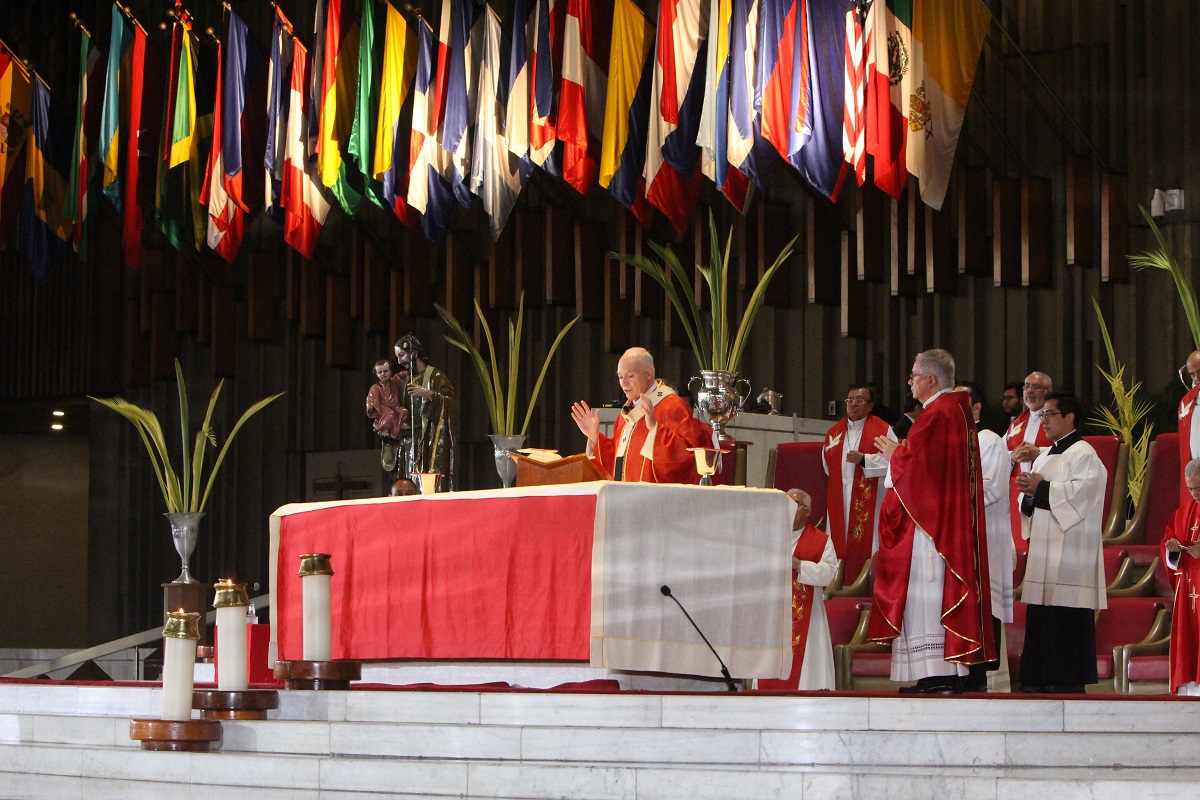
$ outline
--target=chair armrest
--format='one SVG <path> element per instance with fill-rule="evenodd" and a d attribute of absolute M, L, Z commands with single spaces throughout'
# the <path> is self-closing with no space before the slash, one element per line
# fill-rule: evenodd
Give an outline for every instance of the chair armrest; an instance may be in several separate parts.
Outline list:
<path fill-rule="evenodd" d="M 1121 561 L 1116 574 L 1111 582 L 1107 585 L 1106 590 L 1108 592 L 1125 588 L 1133 582 L 1133 577 L 1132 572 L 1133 566 L 1130 558 L 1126 555 Z"/>
<path fill-rule="evenodd" d="M 1155 588 L 1155 571 L 1158 565 L 1157 556 L 1141 576 L 1127 584 L 1114 589 L 1106 590 L 1108 597 L 1149 597 L 1153 595 Z M 1128 558 L 1122 566 L 1128 565 L 1131 578 L 1132 571 L 1139 568 L 1134 566 Z M 1119 583 L 1115 579 L 1114 584 Z"/>
<path fill-rule="evenodd" d="M 824 598 L 828 599 L 839 594 L 842 588 L 844 577 L 845 563 L 843 559 L 838 559 L 836 571 L 834 576 L 826 586 L 823 591 Z"/>
<path fill-rule="evenodd" d="M 856 580 L 849 586 L 843 586 L 831 592 L 830 596 L 861 597 L 872 596 L 872 586 L 870 574 L 871 559 L 867 559 L 864 564 L 862 570 Z M 839 574 L 844 578 L 844 561 L 839 564 Z"/>

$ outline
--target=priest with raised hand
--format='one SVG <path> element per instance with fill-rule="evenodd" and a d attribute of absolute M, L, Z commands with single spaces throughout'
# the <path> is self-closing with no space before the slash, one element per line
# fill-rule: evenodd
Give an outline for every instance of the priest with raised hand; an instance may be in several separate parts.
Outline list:
<path fill-rule="evenodd" d="M 805 691 L 834 690 L 836 682 L 831 638 L 824 606 L 824 589 L 836 575 L 838 560 L 829 535 L 808 523 L 811 512 L 811 496 L 796 487 L 786 493 L 798 505 L 792 524 L 794 538 L 792 611 L 793 627 L 793 659 L 789 677 L 781 680 L 764 679 L 758 680 L 757 689 L 784 691 L 800 690 Z"/>
<path fill-rule="evenodd" d="M 588 440 L 587 455 L 605 479 L 632 482 L 698 484 L 700 479 L 694 455 L 688 448 L 713 447 L 713 432 L 711 427 L 692 416 L 690 406 L 670 387 L 656 377 L 653 358 L 645 348 L 635 347 L 626 351 L 618 361 L 617 374 L 619 384 L 626 397 L 611 437 L 600 432 L 599 412 L 581 400 L 572 406 L 572 418 Z"/>
<path fill-rule="evenodd" d="M 1192 696 L 1200 695 L 1200 621 L 1196 601 L 1200 596 L 1200 457 L 1189 461 L 1184 470 L 1184 482 L 1189 495 L 1188 501 L 1177 510 L 1165 533 L 1162 543 L 1163 562 L 1168 568 L 1174 590 L 1174 604 L 1170 648 L 1170 690 L 1178 694 Z"/>
<path fill-rule="evenodd" d="M 880 436 L 875 445 L 890 462 L 880 524 L 880 545 L 874 559 L 874 603 L 867 637 L 873 641 L 892 642 L 891 680 L 917 683 L 900 689 L 903 693 L 960 694 L 970 665 L 993 660 L 996 655 L 988 580 L 984 500 L 977 435 L 967 393 L 954 392 L 955 361 L 946 350 L 931 349 L 917 355 L 909 380 L 912 394 L 925 407 L 902 444 Z"/>

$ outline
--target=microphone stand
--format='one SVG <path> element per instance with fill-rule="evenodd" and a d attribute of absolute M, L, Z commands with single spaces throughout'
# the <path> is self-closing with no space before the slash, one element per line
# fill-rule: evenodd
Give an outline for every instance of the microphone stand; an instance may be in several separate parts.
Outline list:
<path fill-rule="evenodd" d="M 723 660 L 704 634 L 700 628 L 677 598 L 673 595 L 669 586 L 664 584 L 660 588 L 661 593 L 674 601 L 697 632 L 719 663 L 721 673 L 724 679 L 729 692 L 738 692 L 737 688 Z"/>

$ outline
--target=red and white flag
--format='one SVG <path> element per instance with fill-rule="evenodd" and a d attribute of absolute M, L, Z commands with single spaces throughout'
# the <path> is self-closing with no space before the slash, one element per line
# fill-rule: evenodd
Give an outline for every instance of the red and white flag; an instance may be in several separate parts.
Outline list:
<path fill-rule="evenodd" d="M 557 133 L 558 138 L 563 144 L 562 178 L 583 195 L 595 179 L 599 167 L 600 147 L 603 135 L 608 70 L 613 22 L 613 7 L 610 0 L 567 0 Z"/>
<path fill-rule="evenodd" d="M 285 136 L 283 176 L 280 203 L 284 211 L 284 237 L 286 242 L 308 259 L 313 259 L 317 242 L 331 204 L 324 196 L 306 156 L 304 95 L 308 82 L 309 55 L 298 39 L 293 39 L 293 58 L 289 96 L 289 106 Z"/>
<path fill-rule="evenodd" d="M 856 0 L 853 5 L 846 13 L 846 27 L 845 56 L 846 60 L 843 135 L 843 153 L 845 162 L 852 166 L 858 185 L 862 185 L 865 179 L 866 153 L 866 128 L 865 95 L 867 66 L 873 59 L 871 51 L 873 32 L 873 21 L 870 9 L 873 0 Z"/>

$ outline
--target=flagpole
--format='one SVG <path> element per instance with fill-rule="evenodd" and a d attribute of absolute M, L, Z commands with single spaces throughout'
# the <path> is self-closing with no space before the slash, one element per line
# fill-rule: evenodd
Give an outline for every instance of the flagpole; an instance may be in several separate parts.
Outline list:
<path fill-rule="evenodd" d="M 140 30 L 144 35 L 148 35 L 148 34 L 145 28 L 133 14 L 130 6 L 122 6 L 119 2 L 115 4 L 122 12 L 125 17 Z"/>
<path fill-rule="evenodd" d="M 41 75 L 36 72 L 29 61 L 20 57 L 7 43 L 0 39 L 0 47 L 12 54 L 14 63 L 27 75 L 34 75 L 44 85 L 48 92 L 52 89 Z"/>
<path fill-rule="evenodd" d="M 72 23 L 72 27 L 81 29 L 83 33 L 92 38 L 92 33 L 90 32 L 76 12 L 72 11 L 68 16 Z"/>

